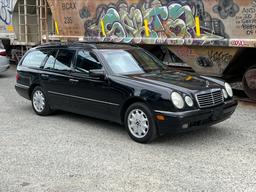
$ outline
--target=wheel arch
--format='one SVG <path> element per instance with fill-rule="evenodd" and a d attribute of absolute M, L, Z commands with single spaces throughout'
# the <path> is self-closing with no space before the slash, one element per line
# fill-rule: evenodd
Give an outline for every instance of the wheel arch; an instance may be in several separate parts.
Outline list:
<path fill-rule="evenodd" d="M 36 87 L 41 85 L 38 83 L 34 83 L 30 86 L 29 91 L 29 98 L 31 99 L 33 91 L 35 88 Z"/>
<path fill-rule="evenodd" d="M 145 104 L 147 103 L 146 100 L 143 99 L 139 97 L 133 97 L 131 98 L 130 98 L 127 100 L 125 102 L 122 106 L 121 108 L 120 115 L 121 119 L 121 123 L 124 123 L 125 114 L 127 109 L 128 109 L 128 107 L 135 103 L 140 102 Z"/>

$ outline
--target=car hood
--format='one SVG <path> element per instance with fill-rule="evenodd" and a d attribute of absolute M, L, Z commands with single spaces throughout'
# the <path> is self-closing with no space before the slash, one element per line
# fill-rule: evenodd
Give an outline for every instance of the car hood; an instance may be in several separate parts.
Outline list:
<path fill-rule="evenodd" d="M 163 86 L 172 89 L 180 89 L 180 88 L 192 91 L 196 91 L 203 90 L 211 88 L 215 88 L 220 87 L 220 85 L 212 81 L 203 78 L 199 76 L 192 73 L 176 71 L 166 71 L 168 72 L 151 73 L 136 75 L 129 75 L 129 78 L 145 83 L 153 84 L 159 86 Z"/>

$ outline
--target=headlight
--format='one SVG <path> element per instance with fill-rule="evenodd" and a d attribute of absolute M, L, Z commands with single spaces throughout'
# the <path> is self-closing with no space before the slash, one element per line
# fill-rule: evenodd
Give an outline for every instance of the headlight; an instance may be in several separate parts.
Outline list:
<path fill-rule="evenodd" d="M 174 91 L 171 95 L 171 97 L 172 101 L 176 108 L 177 107 L 179 109 L 183 109 L 185 105 L 183 98 L 179 93 L 175 92 Z"/>
<path fill-rule="evenodd" d="M 223 95 L 226 100 L 228 98 L 228 94 L 226 90 L 224 89 L 222 89 Z"/>
<path fill-rule="evenodd" d="M 194 103 L 191 97 L 187 96 L 186 95 L 185 100 L 186 104 L 190 107 L 193 107 Z"/>
<path fill-rule="evenodd" d="M 233 97 L 233 91 L 231 86 L 227 83 L 225 83 L 225 88 L 227 92 L 230 97 Z"/>

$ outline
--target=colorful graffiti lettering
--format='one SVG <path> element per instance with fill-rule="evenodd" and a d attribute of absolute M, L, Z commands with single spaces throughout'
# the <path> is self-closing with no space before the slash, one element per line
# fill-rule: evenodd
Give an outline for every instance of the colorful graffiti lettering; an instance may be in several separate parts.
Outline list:
<path fill-rule="evenodd" d="M 125 0 L 119 0 L 116 4 L 104 5 L 100 5 L 97 10 L 97 17 L 90 21 L 86 21 L 85 28 L 86 33 L 85 36 L 92 37 L 102 37 L 102 31 L 106 34 L 104 40 L 108 40 L 116 42 L 135 43 L 145 43 L 149 44 L 162 43 L 170 44 L 175 38 L 177 43 L 182 45 L 199 44 L 197 45 L 207 44 L 206 42 L 214 43 L 215 40 L 221 40 L 229 37 L 225 32 L 225 28 L 221 20 L 211 17 L 204 9 L 202 0 L 182 1 L 171 1 L 164 4 L 159 0 L 152 0 L 142 1 L 137 4 L 130 4 Z M 199 15 L 201 26 L 201 36 L 199 39 L 196 35 L 195 17 Z M 149 24 L 149 37 L 146 36 L 144 21 L 147 20 Z M 104 26 L 103 31 L 100 24 L 103 20 Z"/>
<path fill-rule="evenodd" d="M 5 24 L 10 25 L 12 21 L 12 15 L 14 7 L 17 1 L 18 0 L 0 0 L 0 20 L 4 22 Z"/>

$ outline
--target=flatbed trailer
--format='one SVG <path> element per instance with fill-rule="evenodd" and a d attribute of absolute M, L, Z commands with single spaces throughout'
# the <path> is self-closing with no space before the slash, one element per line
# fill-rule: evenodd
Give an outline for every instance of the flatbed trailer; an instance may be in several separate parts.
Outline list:
<path fill-rule="evenodd" d="M 100 42 L 109 42 L 135 44 L 146 48 L 166 63 L 170 64 L 183 61 L 182 66 L 188 66 L 198 73 L 212 76 L 221 77 L 230 82 L 242 82 L 245 93 L 251 98 L 256 99 L 256 62 L 254 58 L 256 53 L 256 0 L 60 0 L 47 0 L 50 14 L 41 14 L 42 18 L 48 15 L 52 22 L 47 21 L 48 30 L 51 25 L 54 32 L 51 34 L 46 30 L 45 38 L 42 38 L 42 31 L 43 27 L 39 28 L 41 42 L 53 39 L 65 39 L 69 38 L 78 40 Z M 12 1 L 10 0 L 0 0 L 0 1 Z M 39 5 L 41 0 L 37 0 Z"/>

